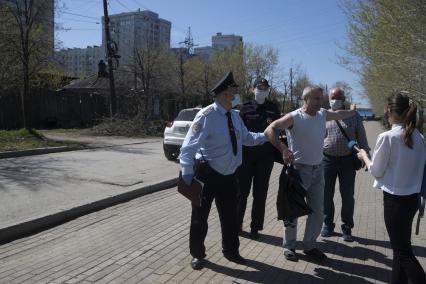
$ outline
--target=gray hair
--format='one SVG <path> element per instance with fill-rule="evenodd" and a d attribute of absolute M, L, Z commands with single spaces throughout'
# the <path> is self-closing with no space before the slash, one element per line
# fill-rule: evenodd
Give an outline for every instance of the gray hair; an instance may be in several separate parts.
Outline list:
<path fill-rule="evenodd" d="M 313 86 L 308 86 L 304 88 L 302 95 L 302 99 L 308 98 L 309 97 L 313 94 L 319 92 L 322 94 L 323 94 L 323 90 L 320 86 L 316 85 L 311 85 Z"/>

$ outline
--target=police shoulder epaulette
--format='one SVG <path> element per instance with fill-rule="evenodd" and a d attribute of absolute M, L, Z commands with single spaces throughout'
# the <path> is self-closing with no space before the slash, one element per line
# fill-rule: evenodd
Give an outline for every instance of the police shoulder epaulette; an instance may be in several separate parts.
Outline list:
<path fill-rule="evenodd" d="M 211 112 L 215 109 L 213 108 L 215 107 L 212 106 L 208 107 L 202 111 L 203 116 L 204 115 L 207 115 L 211 113 L 213 113 Z"/>

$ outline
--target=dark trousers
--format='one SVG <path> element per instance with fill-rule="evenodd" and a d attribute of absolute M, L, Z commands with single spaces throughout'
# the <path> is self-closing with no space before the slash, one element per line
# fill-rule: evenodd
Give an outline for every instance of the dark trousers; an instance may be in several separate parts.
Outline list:
<path fill-rule="evenodd" d="M 340 192 L 342 203 L 341 213 L 342 223 L 342 231 L 345 233 L 350 233 L 354 225 L 353 217 L 354 213 L 354 188 L 356 172 L 354 168 L 353 159 L 351 156 L 337 157 L 328 156 L 324 155 L 323 163 L 325 184 L 324 191 L 324 225 L 331 231 L 333 231 L 335 226 L 334 217 L 335 208 L 333 199 L 335 191 L 336 179 L 339 178 Z"/>
<path fill-rule="evenodd" d="M 269 184 L 270 177 L 274 162 L 273 154 L 265 151 L 251 151 L 243 151 L 243 161 L 238 171 L 239 188 L 238 201 L 238 222 L 239 228 L 242 228 L 248 197 L 253 184 L 253 192 L 252 190 L 253 200 L 251 218 L 251 224 L 250 226 L 252 230 L 262 230 L 263 228 L 265 211 L 265 206 Z"/>
<path fill-rule="evenodd" d="M 384 191 L 384 218 L 386 227 L 390 240 L 393 253 L 392 275 L 390 283 L 395 284 L 401 284 L 408 283 L 408 279 L 413 284 L 426 283 L 426 275 L 423 269 L 414 255 L 412 250 L 411 241 L 412 222 L 419 205 L 419 195 L 415 194 L 407 196 L 398 196 L 389 194 Z"/>
<path fill-rule="evenodd" d="M 204 243 L 208 229 L 208 224 L 207 222 L 213 199 L 214 199 L 218 212 L 221 224 L 223 253 L 237 253 L 239 248 L 238 229 L 236 220 L 237 214 L 236 205 L 237 207 L 237 186 L 235 174 L 225 176 L 220 174 L 207 165 L 200 167 L 197 177 L 204 182 L 204 186 L 202 194 L 202 198 L 201 207 L 192 206 L 192 210 L 190 230 L 190 252 L 193 257 L 198 258 L 203 258 L 206 256 Z"/>

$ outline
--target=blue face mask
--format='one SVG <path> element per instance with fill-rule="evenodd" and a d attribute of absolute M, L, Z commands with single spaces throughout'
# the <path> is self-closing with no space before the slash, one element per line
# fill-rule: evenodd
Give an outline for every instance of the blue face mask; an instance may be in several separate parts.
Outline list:
<path fill-rule="evenodd" d="M 234 94 L 234 96 L 232 102 L 232 108 L 233 108 L 241 103 L 240 95 L 238 94 Z"/>

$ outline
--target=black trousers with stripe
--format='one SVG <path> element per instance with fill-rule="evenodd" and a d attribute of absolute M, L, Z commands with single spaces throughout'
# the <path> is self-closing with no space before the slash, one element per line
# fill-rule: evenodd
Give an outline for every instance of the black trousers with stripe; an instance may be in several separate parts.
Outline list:
<path fill-rule="evenodd" d="M 190 230 L 190 252 L 193 257 L 202 258 L 206 256 L 206 249 L 204 243 L 208 230 L 208 218 L 213 200 L 214 200 L 218 211 L 221 226 L 222 238 L 222 243 L 223 253 L 230 253 L 228 254 L 238 253 L 239 245 L 237 219 L 237 182 L 235 174 L 227 175 L 222 175 L 206 164 L 202 164 L 199 168 L 197 176 L 204 184 L 201 207 L 192 206 L 192 210 Z"/>

